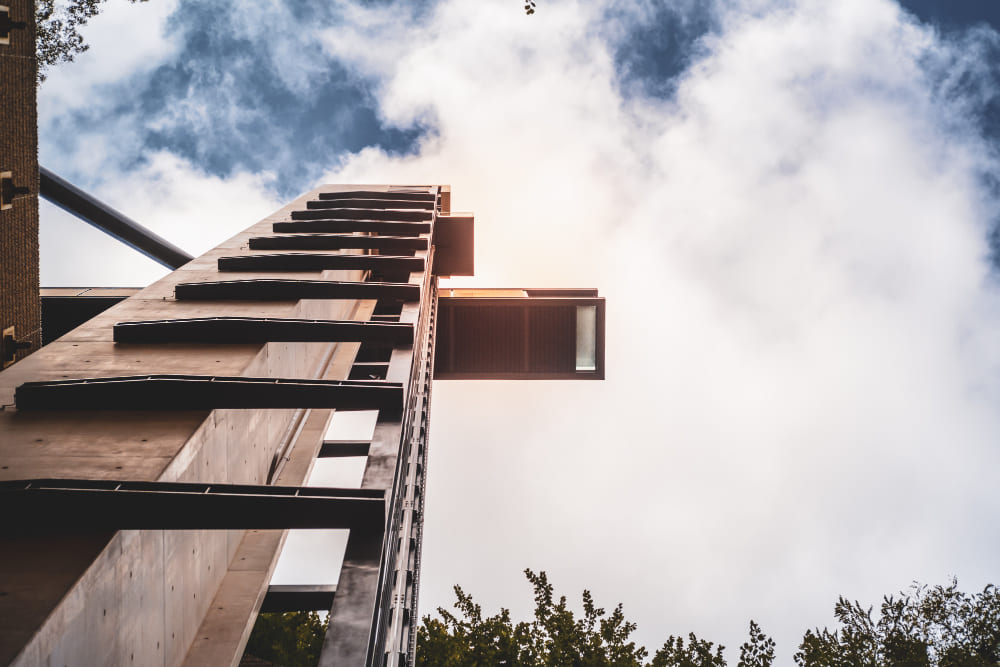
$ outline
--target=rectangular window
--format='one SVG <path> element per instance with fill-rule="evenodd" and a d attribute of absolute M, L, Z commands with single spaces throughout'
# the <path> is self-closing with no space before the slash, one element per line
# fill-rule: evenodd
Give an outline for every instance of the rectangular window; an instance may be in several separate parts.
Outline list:
<path fill-rule="evenodd" d="M 576 371 L 596 371 L 596 345 L 597 323 L 597 305 L 577 306 L 576 311 Z"/>

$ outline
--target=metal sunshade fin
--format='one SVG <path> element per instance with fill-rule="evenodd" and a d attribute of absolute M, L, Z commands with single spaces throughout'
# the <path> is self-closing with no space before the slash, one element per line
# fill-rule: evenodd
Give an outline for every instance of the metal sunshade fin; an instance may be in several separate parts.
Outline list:
<path fill-rule="evenodd" d="M 362 236 L 347 234 L 316 234 L 301 234 L 255 237 L 249 238 L 249 248 L 264 250 L 320 250 L 353 249 L 401 250 L 426 250 L 428 246 L 428 239 L 420 237 L 394 236 Z"/>
<path fill-rule="evenodd" d="M 312 271 L 335 270 L 369 270 L 419 272 L 424 270 L 425 262 L 423 257 L 376 255 L 321 254 L 309 253 L 282 253 L 278 254 L 244 255 L 220 257 L 217 263 L 218 271 Z"/>
<path fill-rule="evenodd" d="M 399 200 L 407 200 L 428 201 L 432 202 L 436 200 L 436 194 L 425 191 L 377 191 L 362 190 L 358 191 L 324 192 L 318 194 L 318 199 L 323 200 L 368 199 Z"/>
<path fill-rule="evenodd" d="M 158 374 L 150 375 L 80 378 L 51 381 L 26 382 L 15 388 L 15 404 L 18 410 L 182 410 L 307 408 L 349 410 L 381 410 L 388 414 L 399 414 L 403 406 L 403 388 L 401 383 L 358 380 L 341 381 L 333 380 Z"/>
<path fill-rule="evenodd" d="M 435 203 L 429 200 L 372 198 L 350 198 L 352 199 L 331 200 L 327 199 L 311 200 L 307 201 L 307 208 L 312 209 L 347 208 L 375 210 L 383 210 L 387 209 L 398 210 L 425 210 L 429 211 L 434 209 Z"/>
<path fill-rule="evenodd" d="M 346 206 L 325 206 L 317 208 L 310 207 L 306 209 L 295 210 L 291 212 L 292 220 L 337 219 L 399 222 L 423 222 L 432 220 L 433 214 L 431 210 L 405 210 L 383 209 L 351 208 L 348 202 Z"/>
<path fill-rule="evenodd" d="M 275 222 L 272 226 L 273 232 L 307 232 L 330 233 L 358 232 L 375 233 L 398 236 L 417 236 L 431 231 L 431 222 L 359 220 L 332 218 L 327 212 L 315 219 L 286 222 Z"/>
<path fill-rule="evenodd" d="M 384 530 L 385 491 L 380 489 L 353 489 L 200 483 L 67 479 L 34 479 L 0 481 L 0 526 L 6 532 L 44 533 L 49 531 L 72 532 L 103 530 L 258 529 L 360 529 L 378 534 Z"/>
<path fill-rule="evenodd" d="M 420 297 L 420 285 L 407 283 L 362 282 L 280 279 L 250 279 L 248 280 L 216 281 L 193 283 L 180 283 L 175 286 L 175 297 L 179 300 L 256 300 L 260 301 L 275 300 L 325 299 L 382 299 L 408 301 L 418 301 Z"/>
<path fill-rule="evenodd" d="M 359 322 L 355 321 L 236 317 L 215 317 L 142 321 L 119 322 L 114 327 L 114 341 L 120 343 L 221 343 L 314 342 L 361 342 L 370 347 L 400 347 L 413 345 L 413 324 L 394 322 Z"/>

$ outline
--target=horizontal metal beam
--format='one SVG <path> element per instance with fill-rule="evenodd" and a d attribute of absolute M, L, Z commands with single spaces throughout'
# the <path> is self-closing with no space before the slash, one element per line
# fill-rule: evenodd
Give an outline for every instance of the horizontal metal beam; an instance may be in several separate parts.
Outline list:
<path fill-rule="evenodd" d="M 248 280 L 220 281 L 176 284 L 175 295 L 178 300 L 260 300 L 341 299 L 384 299 L 408 301 L 418 301 L 420 297 L 420 285 L 405 283 L 355 282 L 279 279 L 253 279 Z"/>
<path fill-rule="evenodd" d="M 315 209 L 297 210 L 291 212 L 291 220 L 318 220 L 322 219 L 355 220 L 394 222 L 423 222 L 432 220 L 432 212 L 427 210 L 395 210 L 352 208 L 343 206 L 325 207 L 319 210 Z"/>
<path fill-rule="evenodd" d="M 249 238 L 249 248 L 256 250 L 320 250 L 355 249 L 400 250 L 426 250 L 428 246 L 428 239 L 419 237 L 373 236 L 362 236 L 346 234 L 293 234 L 276 236 L 256 237 Z"/>
<path fill-rule="evenodd" d="M 369 198 L 353 198 L 349 199 L 332 200 L 328 199 L 311 200 L 307 202 L 307 209 L 341 208 L 346 207 L 360 209 L 387 209 L 404 210 L 408 209 L 433 210 L 435 205 L 434 200 L 401 199 Z"/>
<path fill-rule="evenodd" d="M 351 321 L 236 317 L 218 317 L 145 321 L 119 322 L 114 327 L 114 341 L 120 343 L 255 343 L 278 342 L 362 342 L 371 347 L 399 347 L 413 345 L 413 325 L 408 323 L 388 322 L 361 322 Z"/>
<path fill-rule="evenodd" d="M 336 591 L 336 585 L 270 585 L 261 606 L 260 613 L 277 613 L 301 611 L 329 611 L 332 606 Z"/>
<path fill-rule="evenodd" d="M 40 165 L 39 170 L 40 188 L 39 192 L 42 197 L 168 268 L 175 269 L 191 261 L 193 257 L 128 217 L 102 202 Z"/>
<path fill-rule="evenodd" d="M 420 192 L 395 192 L 373 191 L 362 190 L 360 191 L 328 192 L 319 193 L 318 198 L 322 200 L 365 199 L 398 200 L 436 201 L 436 194 L 424 191 Z"/>
<path fill-rule="evenodd" d="M 306 408 L 349 410 L 382 410 L 389 414 L 397 414 L 402 410 L 403 392 L 401 383 L 354 380 L 350 381 L 303 379 L 287 379 L 164 374 L 157 375 L 86 378 L 23 383 L 15 389 L 15 403 L 18 410 L 210 410 L 224 408 L 253 409 Z"/>
<path fill-rule="evenodd" d="M 273 231 L 279 233 L 283 232 L 330 233 L 360 232 L 407 236 L 414 236 L 431 232 L 431 224 L 427 222 L 407 222 L 340 219 L 313 219 L 288 222 L 275 222 L 272 226 Z"/>
<path fill-rule="evenodd" d="M 334 270 L 369 270 L 419 272 L 424 270 L 424 258 L 412 256 L 328 254 L 302 253 L 283 253 L 279 254 L 246 255 L 219 257 L 217 266 L 219 271 L 311 271 Z"/>
<path fill-rule="evenodd" d="M 385 495 L 383 490 L 164 482 L 70 479 L 33 479 L 0 482 L 0 531 L 43 533 L 53 531 L 231 529 L 356 529 L 378 533 L 384 529 Z"/>

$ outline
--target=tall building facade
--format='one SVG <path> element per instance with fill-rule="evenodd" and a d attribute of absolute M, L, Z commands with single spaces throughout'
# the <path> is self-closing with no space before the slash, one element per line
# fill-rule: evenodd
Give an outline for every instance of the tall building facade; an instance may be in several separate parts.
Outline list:
<path fill-rule="evenodd" d="M 328 607 L 331 617 L 321 665 L 407 665 L 413 657 L 432 380 L 438 378 L 603 379 L 604 302 L 594 290 L 438 290 L 438 278 L 473 273 L 473 217 L 452 212 L 448 186 L 325 186 L 304 195 L 267 218 L 63 335 L 0 374 L 0 651 L 0 662 L 18 665 L 237 665 L 259 610 Z M 269 583 L 289 529 L 348 529 L 347 549 L 335 591 L 326 586 L 279 589 Z M 366 456 L 361 488 L 333 489 L 306 485 L 318 458 Z M 337 411 L 378 411 L 371 438 L 345 441 L 332 436 L 330 426 Z"/>

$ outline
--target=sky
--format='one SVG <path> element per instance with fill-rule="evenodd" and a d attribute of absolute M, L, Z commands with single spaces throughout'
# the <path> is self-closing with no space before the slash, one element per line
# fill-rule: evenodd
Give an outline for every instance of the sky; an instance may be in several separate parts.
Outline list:
<path fill-rule="evenodd" d="M 829 624 L 838 594 L 870 604 L 915 582 L 943 583 L 955 575 L 965 591 L 999 582 L 1000 296 L 997 259 L 1000 213 L 1000 4 L 970 0 L 837 0 L 543 0 L 530 18 L 515 0 L 401 2 L 157 0 L 138 5 L 112 0 L 84 33 L 91 51 L 51 72 L 39 95 L 40 163 L 192 253 L 201 253 L 321 183 L 451 183 L 454 209 L 476 212 L 476 276 L 463 286 L 597 287 L 607 299 L 606 382 L 435 382 L 420 612 L 450 604 L 458 583 L 490 612 L 504 606 L 523 619 L 533 607 L 523 569 L 545 570 L 558 591 L 577 603 L 584 587 L 608 610 L 621 601 L 640 642 L 654 651 L 670 636 L 691 632 L 726 645 L 733 665 L 751 617 L 777 640 L 779 664 L 788 665 L 805 629 Z M 42 207 L 42 285 L 145 285 L 164 269 L 46 204 Z"/>

